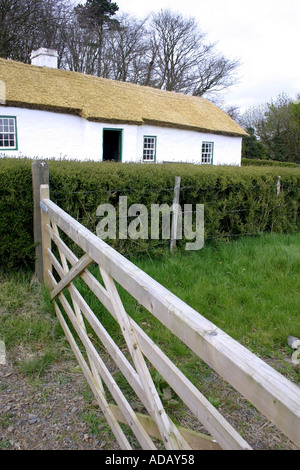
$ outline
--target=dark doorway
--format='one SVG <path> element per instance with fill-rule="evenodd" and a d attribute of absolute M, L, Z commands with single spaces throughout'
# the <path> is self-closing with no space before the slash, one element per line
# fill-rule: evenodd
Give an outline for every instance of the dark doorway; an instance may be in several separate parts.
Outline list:
<path fill-rule="evenodd" d="M 118 162 L 122 160 L 122 130 L 113 130 L 103 130 L 103 161 L 114 161 Z"/>

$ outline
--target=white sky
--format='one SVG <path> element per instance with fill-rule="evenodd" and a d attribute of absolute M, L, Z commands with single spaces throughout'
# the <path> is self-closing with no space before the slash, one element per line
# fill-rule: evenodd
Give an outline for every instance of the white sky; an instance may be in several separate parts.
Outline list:
<path fill-rule="evenodd" d="M 239 82 L 224 95 L 224 105 L 237 105 L 243 110 L 253 105 L 264 103 L 276 98 L 278 94 L 284 92 L 292 98 L 296 98 L 296 94 L 300 92 L 300 0 L 294 0 L 226 0 L 115 0 L 119 8 L 119 13 L 128 13 L 138 18 L 144 18 L 148 13 L 167 8 L 181 13 L 185 16 L 196 18 L 202 31 L 207 33 L 207 39 L 211 42 L 217 42 L 217 49 L 228 58 L 238 58 L 241 63 L 239 70 Z"/>

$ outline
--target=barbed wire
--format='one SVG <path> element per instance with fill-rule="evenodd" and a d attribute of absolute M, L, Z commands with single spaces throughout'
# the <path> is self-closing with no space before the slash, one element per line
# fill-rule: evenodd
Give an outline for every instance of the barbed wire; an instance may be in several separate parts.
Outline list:
<path fill-rule="evenodd" d="M 74 194 L 103 194 L 104 191 L 108 194 L 116 193 L 120 193 L 124 194 L 134 192 L 140 192 L 141 188 L 110 189 L 103 190 L 93 190 L 87 191 L 83 190 L 75 191 L 68 191 L 66 194 L 66 190 L 52 190 L 51 195 L 65 194 L 69 195 Z M 188 190 L 205 191 L 210 190 L 217 189 L 221 192 L 228 189 L 241 187 L 238 183 L 234 185 L 229 185 L 223 188 L 217 185 L 201 187 L 189 186 L 179 187 L 180 191 Z M 262 184 L 253 184 L 250 186 L 244 187 L 245 191 L 252 189 L 263 187 L 269 187 L 277 189 L 278 181 L 270 183 L 263 182 Z M 169 191 L 174 192 L 174 187 L 169 188 L 165 188 L 149 187 L 146 192 L 165 192 Z M 284 184 L 281 180 L 280 187 L 280 191 L 286 191 L 292 189 L 299 189 L 299 186 Z"/>

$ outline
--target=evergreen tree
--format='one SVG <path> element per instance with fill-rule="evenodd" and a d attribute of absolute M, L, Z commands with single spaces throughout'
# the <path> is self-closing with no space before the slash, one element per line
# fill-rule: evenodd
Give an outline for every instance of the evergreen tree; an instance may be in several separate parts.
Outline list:
<path fill-rule="evenodd" d="M 78 19 L 80 27 L 87 29 L 96 34 L 98 51 L 98 62 L 97 75 L 102 77 L 102 62 L 104 47 L 104 38 L 105 28 L 108 28 L 117 23 L 117 20 L 111 18 L 113 17 L 119 9 L 118 5 L 110 0 L 87 0 L 86 5 L 78 5 L 75 9 Z"/>
<path fill-rule="evenodd" d="M 267 153 L 265 148 L 262 142 L 257 139 L 254 128 L 250 127 L 249 126 L 246 130 L 249 135 L 249 137 L 247 137 L 243 138 L 242 153 L 242 158 L 257 159 L 266 159 L 267 157 Z"/>

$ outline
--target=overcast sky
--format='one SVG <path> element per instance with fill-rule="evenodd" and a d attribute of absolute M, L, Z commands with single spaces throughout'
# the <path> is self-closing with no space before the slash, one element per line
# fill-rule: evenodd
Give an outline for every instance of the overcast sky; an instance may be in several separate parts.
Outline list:
<path fill-rule="evenodd" d="M 229 105 L 237 105 L 243 110 L 253 105 L 264 103 L 276 98 L 280 93 L 284 92 L 292 98 L 296 98 L 296 94 L 300 92 L 300 62 L 299 58 L 300 36 L 300 0 L 253 0 L 249 1 L 233 0 L 115 0 L 119 7 L 119 13 L 128 13 L 139 18 L 143 18 L 151 12 L 156 12 L 166 8 L 196 18 L 202 31 L 207 33 L 207 37 L 210 42 L 217 42 L 217 49 L 227 57 L 240 59 L 241 65 L 239 69 L 239 83 L 231 88 L 224 97 L 224 104 Z"/>

